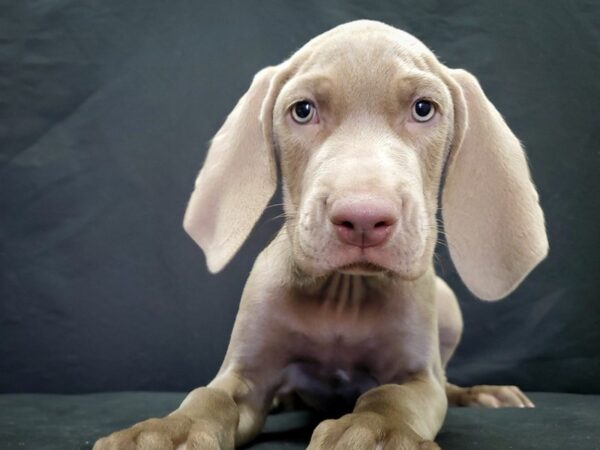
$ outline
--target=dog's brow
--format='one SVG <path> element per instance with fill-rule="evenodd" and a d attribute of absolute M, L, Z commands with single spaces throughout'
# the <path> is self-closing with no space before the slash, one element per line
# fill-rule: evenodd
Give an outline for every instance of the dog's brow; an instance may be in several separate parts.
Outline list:
<path fill-rule="evenodd" d="M 407 95 L 423 95 L 433 97 L 433 100 L 440 102 L 449 97 L 449 92 L 444 82 L 434 75 L 418 72 L 403 74 L 397 77 L 393 82 L 400 92 L 399 96 L 404 97 Z"/>
<path fill-rule="evenodd" d="M 438 77 L 428 73 L 420 72 L 411 72 L 400 75 L 396 79 L 396 83 L 404 85 L 411 85 L 415 87 L 420 88 L 435 90 L 440 92 L 444 90 L 444 84 Z"/>
<path fill-rule="evenodd" d="M 317 98 L 327 98 L 333 88 L 333 80 L 329 77 L 325 75 L 318 75 L 312 74 L 310 75 L 300 76 L 291 80 L 285 90 L 285 97 L 286 101 L 298 101 L 298 96 L 311 95 Z"/>

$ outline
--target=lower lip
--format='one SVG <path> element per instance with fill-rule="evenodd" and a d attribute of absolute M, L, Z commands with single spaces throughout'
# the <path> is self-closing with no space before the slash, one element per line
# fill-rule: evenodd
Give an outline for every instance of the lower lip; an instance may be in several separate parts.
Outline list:
<path fill-rule="evenodd" d="M 341 273 L 357 275 L 372 275 L 384 272 L 386 269 L 371 263 L 366 262 L 364 263 L 355 263 L 344 266 L 338 269 Z"/>

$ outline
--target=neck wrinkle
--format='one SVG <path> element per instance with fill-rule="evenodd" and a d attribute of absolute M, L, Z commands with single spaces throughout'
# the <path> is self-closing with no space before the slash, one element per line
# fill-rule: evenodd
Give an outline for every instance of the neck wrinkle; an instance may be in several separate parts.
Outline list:
<path fill-rule="evenodd" d="M 395 281 L 388 275 L 358 275 L 333 272 L 324 276 L 315 277 L 302 272 L 299 268 L 295 268 L 294 279 L 294 289 L 303 297 L 310 298 L 319 303 L 326 309 L 340 313 L 351 311 L 358 312 L 365 303 L 371 301 L 380 301 L 386 297 L 380 293 L 389 292 L 389 286 Z"/>

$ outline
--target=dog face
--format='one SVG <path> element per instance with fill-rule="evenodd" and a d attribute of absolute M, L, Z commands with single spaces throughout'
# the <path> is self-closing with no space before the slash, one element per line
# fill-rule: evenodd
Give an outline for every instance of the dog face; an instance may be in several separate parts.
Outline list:
<path fill-rule="evenodd" d="M 373 21 L 359 21 L 341 25 L 313 39 L 282 64 L 261 70 L 213 140 L 185 214 L 184 227 L 205 252 L 210 271 L 218 271 L 233 257 L 259 218 L 275 190 L 277 155 L 281 163 L 287 235 L 295 264 L 306 273 L 319 276 L 332 272 L 370 274 L 389 273 L 408 280 L 419 276 L 430 266 L 437 233 L 436 214 L 442 171 L 445 179 L 441 195 L 444 226 L 450 254 L 461 278 L 473 293 L 482 299 L 498 299 L 512 291 L 535 265 L 545 257 L 548 249 L 544 220 L 522 147 L 494 106 L 489 102 L 475 78 L 465 71 L 446 68 L 418 39 L 392 27 Z"/>
<path fill-rule="evenodd" d="M 416 278 L 429 267 L 436 239 L 437 198 L 443 163 L 451 142 L 454 111 L 451 95 L 443 80 L 409 55 L 387 36 L 372 32 L 342 34 L 328 41 L 299 66 L 294 75 L 282 88 L 274 102 L 273 115 L 273 137 L 281 163 L 287 226 L 296 263 L 306 272 L 313 275 L 323 275 L 333 271 L 367 274 L 386 272 L 406 278 Z"/>

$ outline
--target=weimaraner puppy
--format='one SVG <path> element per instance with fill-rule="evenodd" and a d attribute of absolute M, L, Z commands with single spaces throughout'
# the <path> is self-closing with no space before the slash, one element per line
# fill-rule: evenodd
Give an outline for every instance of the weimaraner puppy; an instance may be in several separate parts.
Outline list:
<path fill-rule="evenodd" d="M 485 300 L 499 299 L 510 293 L 547 254 L 548 246 L 543 216 L 521 144 L 468 71 L 446 68 L 422 42 L 402 31 L 372 20 L 344 24 L 316 37 L 280 65 L 260 70 L 213 140 L 184 217 L 184 227 L 205 252 L 209 269 L 216 273 L 230 261 L 249 234 L 276 189 L 277 160 L 280 165 L 286 221 L 276 238 L 259 254 L 244 289 L 230 344 L 220 371 L 211 383 L 190 393 L 178 409 L 166 417 L 148 420 L 99 440 L 93 449 L 232 449 L 252 440 L 259 432 L 276 397 L 293 393 L 308 405 L 337 418 L 323 421 L 314 431 L 308 449 L 437 449 L 434 439 L 443 422 L 448 404 L 461 405 L 532 407 L 532 403 L 518 388 L 495 386 L 458 387 L 447 382 L 444 370 L 460 339 L 463 324 L 456 298 L 446 283 L 435 274 L 432 261 L 438 233 L 436 214 L 440 196 L 443 224 L 451 257 L 463 281 L 476 296 Z"/>

